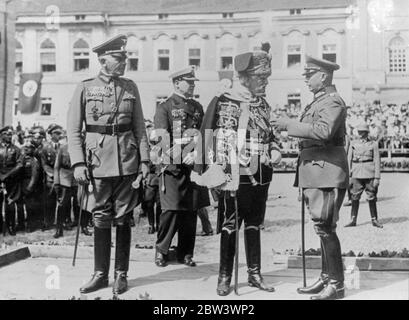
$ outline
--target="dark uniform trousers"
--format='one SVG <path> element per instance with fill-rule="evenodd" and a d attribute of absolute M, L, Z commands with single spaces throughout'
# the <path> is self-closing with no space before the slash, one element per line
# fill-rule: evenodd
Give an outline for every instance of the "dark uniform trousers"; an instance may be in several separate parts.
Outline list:
<path fill-rule="evenodd" d="M 70 219 L 71 213 L 72 208 L 74 215 L 74 217 L 77 221 L 79 214 L 78 191 L 78 186 L 68 187 L 64 186 L 60 186 L 60 190 L 57 195 L 57 226 L 62 226 L 64 222 Z M 85 214 L 83 214 L 81 220 L 81 226 L 86 226 L 86 218 L 87 218 Z"/>
<path fill-rule="evenodd" d="M 351 178 L 352 185 L 351 192 L 351 200 L 360 200 L 362 194 L 365 189 L 365 193 L 366 192 L 368 201 L 375 200 L 376 201 L 378 188 L 373 185 L 374 181 L 374 178 L 362 179 L 355 178 Z"/>
<path fill-rule="evenodd" d="M 159 192 L 159 178 L 155 172 L 151 172 L 146 179 L 146 183 L 144 187 L 144 193 L 143 197 L 142 208 L 147 215 L 148 219 L 149 225 L 157 230 L 158 230 L 159 226 L 161 212 L 161 208 Z"/>
<path fill-rule="evenodd" d="M 21 190 L 20 185 L 18 181 L 6 181 L 5 186 L 7 193 L 6 197 L 1 191 L 0 196 L 0 202 L 2 205 L 4 200 L 5 204 L 5 221 L 0 220 L 0 227 L 2 227 L 2 223 L 6 223 L 6 226 L 14 230 L 16 222 L 16 210 L 15 203 L 21 196 Z"/>

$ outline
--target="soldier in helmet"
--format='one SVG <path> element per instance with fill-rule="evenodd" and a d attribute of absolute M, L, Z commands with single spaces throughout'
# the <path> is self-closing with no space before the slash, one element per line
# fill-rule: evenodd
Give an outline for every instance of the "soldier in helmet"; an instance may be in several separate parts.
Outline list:
<path fill-rule="evenodd" d="M 75 91 L 69 107 L 67 123 L 68 149 L 76 181 L 83 186 L 91 184 L 93 188 L 86 188 L 86 200 L 83 208 L 92 213 L 94 220 L 94 273 L 90 281 L 80 288 L 81 293 L 92 292 L 108 286 L 111 250 L 111 235 L 112 225 L 116 226 L 115 269 L 114 294 L 120 294 L 128 290 L 127 275 L 129 264 L 131 237 L 130 221 L 133 209 L 139 204 L 138 191 L 132 188 L 132 184 L 137 178 L 140 170 L 145 178 L 149 171 L 149 154 L 144 120 L 138 88 L 132 80 L 122 77 L 125 71 L 127 55 L 125 48 L 128 38 L 124 35 L 119 35 L 92 49 L 98 56 L 101 69 L 97 76 L 82 81 Z M 80 135 L 84 126 L 86 132 L 85 139 Z"/>
<path fill-rule="evenodd" d="M 380 182 L 380 156 L 378 142 L 369 139 L 369 127 L 365 122 L 356 127 L 359 137 L 360 138 L 351 142 L 348 154 L 348 160 L 350 167 L 350 174 L 352 187 L 351 190 L 351 221 L 344 227 L 352 227 L 356 226 L 360 198 L 364 190 L 367 195 L 372 223 L 374 227 L 380 228 L 384 227 L 378 222 L 378 216 L 376 203 L 377 197 L 377 193 Z"/>
<path fill-rule="evenodd" d="M 272 121 L 277 129 L 287 131 L 289 136 L 300 138 L 300 151 L 298 164 L 297 177 L 295 185 L 300 187 L 303 193 L 307 207 L 314 223 L 315 232 L 320 238 L 322 253 L 322 271 L 319 279 L 312 286 L 298 288 L 298 294 L 312 294 L 311 299 L 318 300 L 340 299 L 344 297 L 344 274 L 340 243 L 336 231 L 337 222 L 339 218 L 339 211 L 346 193 L 349 182 L 347 155 L 345 149 L 345 143 L 347 107 L 332 83 L 334 71 L 340 69 L 339 65 L 328 60 L 315 58 L 307 55 L 304 75 L 307 86 L 314 95 L 314 101 L 306 106 L 299 120 L 293 120 L 286 117 L 281 117 Z"/>
<path fill-rule="evenodd" d="M 19 148 L 12 144 L 12 138 L 14 131 L 12 126 L 5 126 L 0 131 L 0 180 L 2 192 L 0 194 L 1 203 L 5 202 L 5 221 L 0 221 L 0 222 L 5 223 L 10 235 L 14 236 L 16 233 L 15 226 L 16 228 L 15 213 L 15 204 L 21 196 L 21 187 L 18 178 L 23 167 L 22 158 Z"/>

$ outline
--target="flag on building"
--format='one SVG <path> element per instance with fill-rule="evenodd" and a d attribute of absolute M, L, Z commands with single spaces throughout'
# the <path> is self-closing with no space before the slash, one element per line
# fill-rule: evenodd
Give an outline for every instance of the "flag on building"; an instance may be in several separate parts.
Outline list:
<path fill-rule="evenodd" d="M 19 98 L 18 105 L 18 109 L 23 114 L 33 113 L 38 111 L 41 97 L 41 87 L 42 73 L 22 73 L 20 77 Z"/>

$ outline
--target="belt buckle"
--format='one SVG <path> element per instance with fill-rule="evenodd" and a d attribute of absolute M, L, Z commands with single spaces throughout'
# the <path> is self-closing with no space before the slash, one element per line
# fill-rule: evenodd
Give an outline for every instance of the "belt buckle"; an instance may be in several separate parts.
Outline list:
<path fill-rule="evenodd" d="M 118 124 L 114 123 L 112 124 L 111 125 L 112 131 L 111 135 L 114 136 L 116 135 L 118 131 L 117 132 L 118 128 Z"/>

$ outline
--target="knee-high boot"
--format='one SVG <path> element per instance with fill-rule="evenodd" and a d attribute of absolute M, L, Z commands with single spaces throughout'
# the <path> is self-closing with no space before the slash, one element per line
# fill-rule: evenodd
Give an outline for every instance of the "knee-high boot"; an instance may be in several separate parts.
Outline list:
<path fill-rule="evenodd" d="M 230 285 L 232 276 L 233 266 L 235 251 L 235 234 L 233 231 L 230 235 L 227 230 L 222 230 L 221 234 L 220 247 L 220 261 L 218 281 L 217 290 L 217 294 L 221 296 L 226 296 L 230 291 Z"/>
<path fill-rule="evenodd" d="M 261 252 L 260 229 L 257 227 L 250 226 L 252 227 L 247 227 L 244 231 L 244 236 L 246 256 L 248 269 L 248 286 L 256 287 L 262 290 L 270 292 L 274 292 L 275 290 L 273 286 L 265 283 L 263 278 L 261 274 Z"/>
<path fill-rule="evenodd" d="M 321 239 L 321 250 L 322 270 L 320 276 L 316 282 L 311 285 L 310 286 L 297 288 L 297 292 L 300 294 L 316 294 L 322 291 L 326 285 L 327 285 L 329 280 L 328 273 L 328 264 L 324 248 L 323 241 Z"/>
<path fill-rule="evenodd" d="M 382 223 L 381 225 L 378 221 L 377 207 L 376 204 L 376 199 L 374 199 L 368 201 L 369 205 L 370 212 L 372 223 L 372 225 L 379 228 L 383 228 Z"/>
<path fill-rule="evenodd" d="M 131 240 L 131 228 L 130 224 L 126 223 L 123 225 L 118 225 L 116 228 L 116 239 L 115 262 L 115 280 L 113 288 L 113 294 L 120 294 L 126 291 L 128 287 L 127 284 L 127 274 L 129 267 L 130 250 Z"/>
<path fill-rule="evenodd" d="M 80 293 L 87 293 L 95 291 L 108 286 L 108 277 L 110 264 L 111 242 L 111 228 L 101 228 L 94 226 L 94 273 L 90 281 L 80 288 Z"/>
<path fill-rule="evenodd" d="M 351 221 L 344 227 L 352 227 L 356 226 L 358 212 L 359 206 L 359 200 L 352 200 L 351 205 Z"/>
<path fill-rule="evenodd" d="M 340 243 L 336 233 L 332 232 L 325 235 L 321 236 L 321 239 L 325 253 L 327 263 L 329 280 L 327 286 L 322 290 L 320 294 L 316 296 L 312 296 L 311 299 L 316 300 L 327 300 L 340 299 L 344 297 L 344 277 L 343 264 L 342 260 Z"/>

